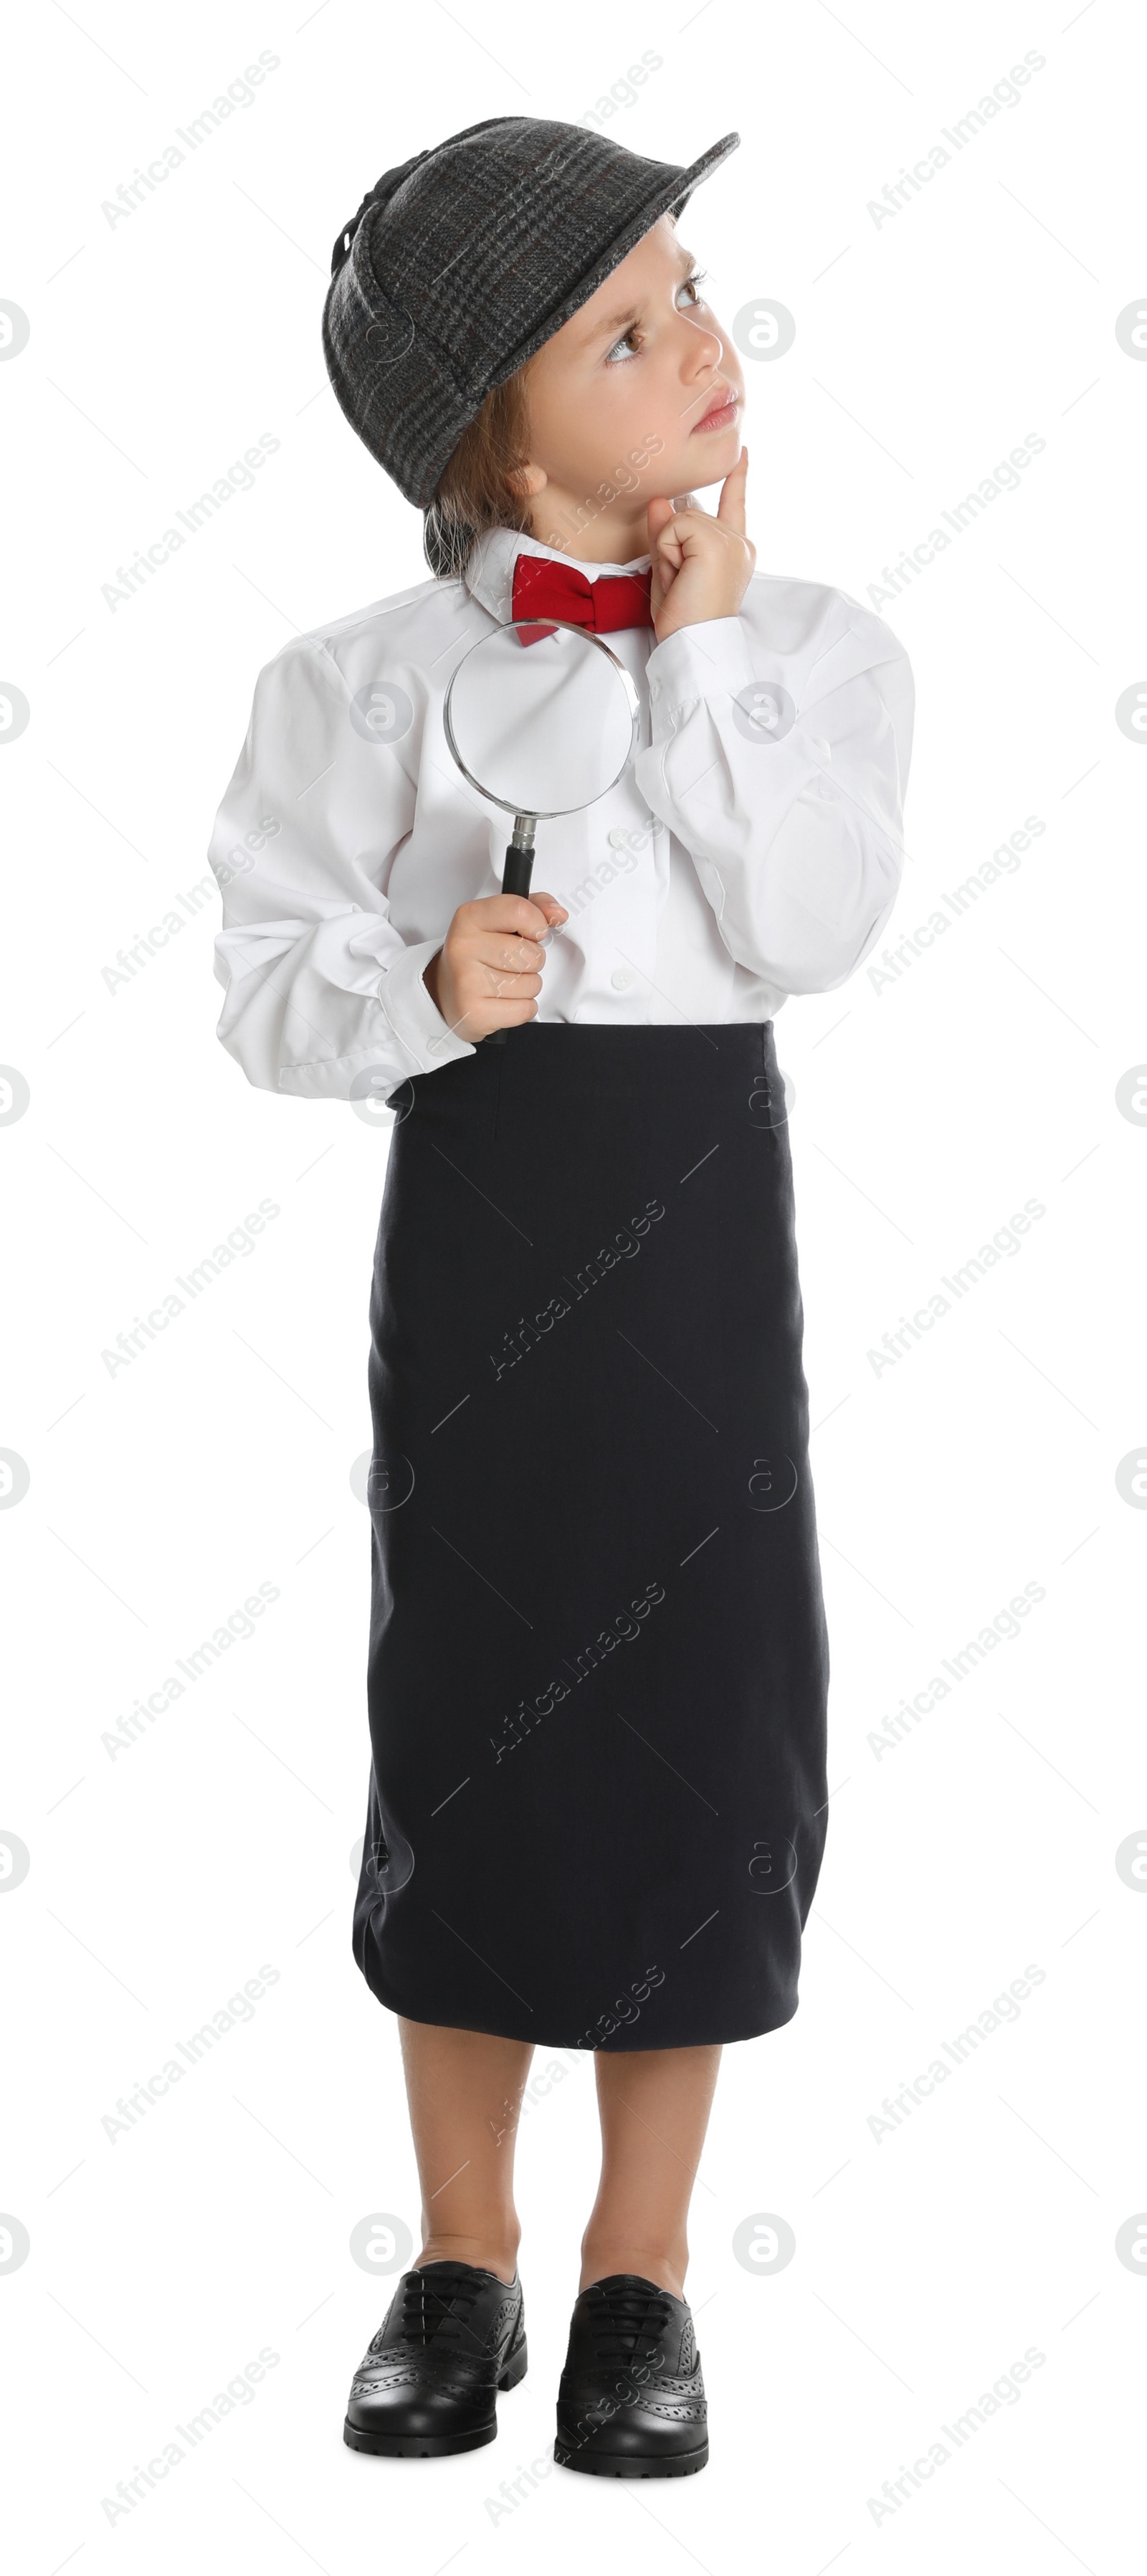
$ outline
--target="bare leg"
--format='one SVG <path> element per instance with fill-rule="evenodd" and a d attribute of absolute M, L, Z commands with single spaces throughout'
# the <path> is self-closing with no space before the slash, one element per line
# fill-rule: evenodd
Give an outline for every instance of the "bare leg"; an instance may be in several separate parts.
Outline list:
<path fill-rule="evenodd" d="M 514 2147 L 522 2097 L 534 2046 L 491 2035 L 398 2019 L 412 2131 L 421 2184 L 423 2245 L 414 2268 L 446 2257 L 494 2271 L 508 2283 L 515 2274 L 520 2232 L 513 2196 Z"/>
<path fill-rule="evenodd" d="M 682 2298 L 688 2257 L 686 2225 L 693 2180 L 702 2149 L 721 2057 L 720 2045 L 595 2055 L 603 2151 L 602 2172 L 596 2201 L 583 2237 L 580 2290 L 613 2273 L 635 2273 Z"/>

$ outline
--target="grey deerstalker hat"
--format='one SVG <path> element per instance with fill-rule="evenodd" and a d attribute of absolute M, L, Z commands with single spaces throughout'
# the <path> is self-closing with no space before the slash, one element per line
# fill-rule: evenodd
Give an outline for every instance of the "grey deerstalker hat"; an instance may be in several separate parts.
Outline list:
<path fill-rule="evenodd" d="M 679 212 L 695 189 L 740 143 L 731 132 L 687 168 L 647 159 L 582 126 L 525 117 L 496 117 L 464 130 L 382 175 L 335 243 L 321 332 L 327 368 L 340 406 L 367 447 L 412 503 L 425 509 L 459 440 L 491 389 L 506 379 L 575 313 L 664 212 Z"/>

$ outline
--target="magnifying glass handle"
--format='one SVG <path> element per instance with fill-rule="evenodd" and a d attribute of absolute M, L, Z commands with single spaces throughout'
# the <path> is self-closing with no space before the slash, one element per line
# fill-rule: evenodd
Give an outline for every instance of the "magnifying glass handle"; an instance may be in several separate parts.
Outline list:
<path fill-rule="evenodd" d="M 535 817 L 531 816 L 516 816 L 512 840 L 506 851 L 501 890 L 505 893 L 528 896 L 530 889 L 534 856 Z"/>
<path fill-rule="evenodd" d="M 523 851 L 512 843 L 507 848 L 501 888 L 503 893 L 529 896 L 533 865 L 533 851 Z"/>

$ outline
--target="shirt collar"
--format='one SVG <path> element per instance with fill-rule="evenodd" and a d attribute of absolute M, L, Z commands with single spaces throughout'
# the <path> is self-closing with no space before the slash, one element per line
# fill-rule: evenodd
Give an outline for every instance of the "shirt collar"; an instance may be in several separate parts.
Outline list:
<path fill-rule="evenodd" d="M 511 617 L 513 568 L 519 554 L 526 553 L 566 564 L 586 575 L 592 581 L 604 576 L 641 572 L 651 567 L 651 556 L 647 553 L 626 563 L 584 562 L 565 551 L 546 546 L 527 534 L 500 526 L 486 532 L 477 542 L 464 568 L 463 579 L 471 594 L 501 623 L 508 623 Z"/>

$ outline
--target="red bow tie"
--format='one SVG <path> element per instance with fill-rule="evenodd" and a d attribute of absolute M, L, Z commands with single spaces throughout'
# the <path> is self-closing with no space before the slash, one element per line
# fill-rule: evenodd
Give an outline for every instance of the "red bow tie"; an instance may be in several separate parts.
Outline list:
<path fill-rule="evenodd" d="M 536 611 L 566 623 L 575 624 L 599 634 L 653 623 L 650 605 L 651 571 L 620 575 L 604 575 L 592 581 L 572 564 L 522 553 L 516 559 L 513 572 L 511 617 L 514 622 Z M 553 630 L 540 624 L 532 628 L 520 628 L 520 640 L 525 646 Z"/>

